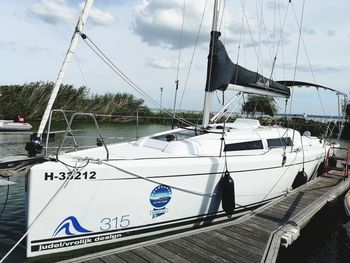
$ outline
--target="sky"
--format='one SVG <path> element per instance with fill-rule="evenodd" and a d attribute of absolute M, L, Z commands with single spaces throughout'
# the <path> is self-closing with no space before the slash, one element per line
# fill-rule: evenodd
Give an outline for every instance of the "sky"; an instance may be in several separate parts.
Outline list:
<path fill-rule="evenodd" d="M 188 110 L 202 110 L 203 106 L 209 39 L 212 21 L 213 0 L 95 0 L 89 15 L 84 32 L 126 75 L 154 100 L 159 103 L 162 95 L 162 107 L 173 108 L 175 90 L 175 80 L 180 80 L 176 108 Z M 317 83 L 349 94 L 350 71 L 350 2 L 342 0 L 306 0 L 303 10 L 303 1 L 273 0 L 220 0 L 219 28 L 222 34 L 221 39 L 225 46 L 232 61 L 268 77 L 272 74 L 274 80 L 293 79 Z M 3 0 L 0 3 L 0 58 L 0 85 L 21 84 L 37 81 L 55 81 L 62 63 L 84 2 L 79 0 Z M 64 80 L 64 84 L 72 84 L 77 87 L 85 85 L 93 92 L 98 94 L 124 92 L 131 93 L 139 98 L 143 98 L 115 74 L 96 56 L 81 38 Z M 336 94 L 332 92 L 307 88 L 295 88 L 287 107 L 287 113 L 301 113 L 325 115 L 336 115 L 338 110 Z M 222 94 L 219 92 L 213 95 L 213 111 L 218 110 L 222 102 Z M 230 109 L 234 111 L 240 111 L 242 100 L 240 96 Z M 284 112 L 284 99 L 276 99 L 279 106 L 279 112 Z M 229 100 L 235 93 L 227 91 L 225 95 L 225 101 Z M 145 104 L 152 108 L 160 107 L 145 99 Z M 276 56 L 276 63 L 273 68 L 273 57 Z"/>

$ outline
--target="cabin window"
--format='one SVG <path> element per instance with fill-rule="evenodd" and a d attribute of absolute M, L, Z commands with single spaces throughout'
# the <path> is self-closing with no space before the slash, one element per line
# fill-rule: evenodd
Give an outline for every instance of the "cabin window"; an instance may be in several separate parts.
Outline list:
<path fill-rule="evenodd" d="M 267 143 L 269 148 L 275 148 L 280 147 L 293 146 L 293 143 L 290 137 L 281 137 L 283 138 L 279 138 L 267 139 Z"/>
<path fill-rule="evenodd" d="M 233 151 L 250 150 L 263 149 L 263 144 L 261 140 L 257 140 L 255 141 L 251 141 L 238 143 L 226 144 L 224 148 L 224 151 Z"/>

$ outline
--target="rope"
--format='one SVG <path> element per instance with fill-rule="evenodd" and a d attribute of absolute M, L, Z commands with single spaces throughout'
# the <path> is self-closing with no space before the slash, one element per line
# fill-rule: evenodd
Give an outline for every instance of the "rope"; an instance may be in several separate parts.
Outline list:
<path fill-rule="evenodd" d="M 79 32 L 81 35 L 84 41 L 87 45 L 105 64 L 124 81 L 133 89 L 140 94 L 140 95 L 153 104 L 157 107 L 161 106 L 158 102 L 153 99 L 135 83 L 123 73 L 121 69 L 120 69 L 104 54 L 90 38 L 86 35 L 80 32 Z M 176 119 L 185 123 L 188 125 L 194 125 L 194 124 L 176 115 Z M 173 118 L 173 114 L 165 109 L 162 111 L 164 112 Z"/>
<path fill-rule="evenodd" d="M 108 166 L 116 169 L 122 172 L 138 178 L 151 182 L 157 184 L 162 184 L 164 183 L 154 180 L 150 179 L 140 175 L 134 173 L 121 168 L 103 161 L 102 160 L 102 164 L 104 164 Z M 212 193 L 199 192 L 182 188 L 167 184 L 167 186 L 180 191 L 197 195 L 204 196 L 206 196 L 213 197 L 217 195 L 215 193 L 211 194 Z"/>
<path fill-rule="evenodd" d="M 3 263 L 5 260 L 14 250 L 24 239 L 28 234 L 31 228 L 38 219 L 49 206 L 55 198 L 62 188 L 65 188 L 69 181 L 71 177 L 69 175 L 66 179 L 54 194 L 49 200 L 48 202 L 42 209 L 34 219 L 29 225 L 26 232 L 23 235 L 18 241 L 8 252 L 0 261 L 0 263 Z M 73 171 L 71 171 L 67 168 L 72 174 L 71 176 L 74 176 L 77 171 L 77 169 L 73 169 Z M 77 166 L 77 161 L 76 164 Z"/>
<path fill-rule="evenodd" d="M 262 200 L 263 202 L 267 197 L 277 185 L 279 182 L 284 176 L 289 169 L 290 168 L 295 166 L 296 159 L 298 154 L 298 153 L 297 151 L 295 157 L 292 162 L 293 166 L 288 166 L 284 172 L 277 181 L 272 187 L 270 190 L 265 196 Z"/>

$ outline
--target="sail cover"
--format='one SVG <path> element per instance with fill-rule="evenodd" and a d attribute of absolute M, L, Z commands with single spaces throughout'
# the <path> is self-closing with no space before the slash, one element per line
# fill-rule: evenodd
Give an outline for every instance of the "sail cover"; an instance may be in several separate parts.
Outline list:
<path fill-rule="evenodd" d="M 289 98 L 290 94 L 290 88 L 280 83 L 278 83 L 261 75 L 256 72 L 251 71 L 237 64 L 234 64 L 230 59 L 223 44 L 219 39 L 221 33 L 217 31 L 211 31 L 210 51 L 208 58 L 208 67 L 207 74 L 206 91 L 211 91 L 220 90 L 225 91 L 229 84 L 237 85 L 251 88 L 257 91 L 257 94 L 262 93 L 259 91 L 267 91 L 269 94 Z"/>

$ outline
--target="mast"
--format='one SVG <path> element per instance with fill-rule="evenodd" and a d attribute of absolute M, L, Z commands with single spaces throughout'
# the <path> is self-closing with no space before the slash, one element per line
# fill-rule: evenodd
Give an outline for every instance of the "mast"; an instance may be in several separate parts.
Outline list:
<path fill-rule="evenodd" d="M 206 90 L 205 93 L 204 103 L 203 116 L 203 127 L 206 128 L 209 124 L 209 119 L 211 108 L 211 103 L 213 91 Z M 214 3 L 213 17 L 212 26 L 212 32 L 216 32 L 217 30 L 218 16 L 218 0 L 215 0 Z M 209 56 L 211 57 L 211 61 L 208 65 L 207 72 L 208 72 L 207 77 L 207 83 L 210 83 L 212 66 L 212 62 L 213 56 Z M 214 41 L 211 41 L 211 44 L 209 52 L 212 53 L 213 49 Z M 213 38 L 213 36 L 211 33 L 211 38 Z M 208 87 L 210 86 L 209 84 Z"/>
<path fill-rule="evenodd" d="M 74 32 L 68 49 L 64 60 L 59 73 L 54 87 L 49 100 L 48 104 L 46 108 L 38 130 L 37 136 L 41 139 L 44 129 L 47 123 L 48 117 L 49 115 L 61 85 L 66 71 L 70 62 L 72 56 L 76 49 L 81 30 L 82 30 L 86 22 L 88 15 L 88 13 L 93 3 L 93 0 L 86 0 L 86 2 L 81 15 L 78 21 L 76 28 Z"/>
<path fill-rule="evenodd" d="M 80 17 L 77 23 L 75 30 L 71 39 L 70 45 L 65 56 L 65 58 L 62 65 L 55 83 L 54 87 L 50 96 L 49 101 L 42 118 L 37 134 L 32 136 L 31 142 L 26 144 L 26 149 L 30 155 L 40 152 L 42 147 L 40 146 L 40 142 L 51 111 L 59 90 L 63 80 L 65 74 L 72 57 L 75 51 L 77 46 L 80 33 L 85 25 L 88 15 L 90 9 L 93 3 L 93 0 L 86 0 L 85 5 L 83 9 Z M 39 146 L 40 149 L 36 148 L 35 152 L 33 152 L 34 148 Z"/>

